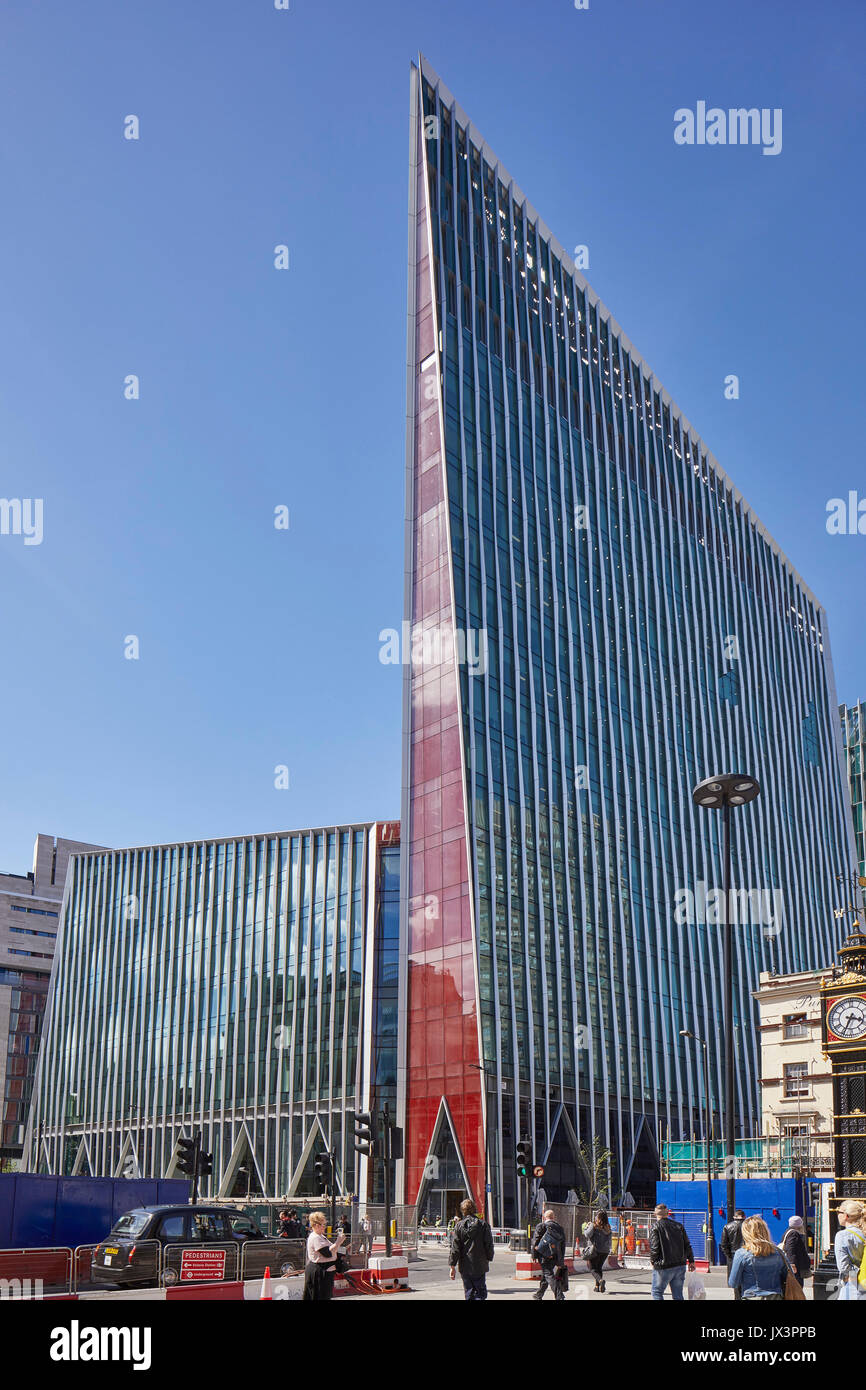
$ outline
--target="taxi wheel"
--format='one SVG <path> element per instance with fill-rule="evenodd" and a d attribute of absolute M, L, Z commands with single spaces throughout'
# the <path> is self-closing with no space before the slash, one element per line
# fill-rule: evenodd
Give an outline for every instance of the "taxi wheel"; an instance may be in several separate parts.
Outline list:
<path fill-rule="evenodd" d="M 297 1271 L 297 1267 L 290 1262 L 286 1261 L 280 1265 L 280 1273 L 281 1277 L 285 1277 Z"/>
<path fill-rule="evenodd" d="M 176 1285 L 179 1281 L 178 1271 L 170 1268 L 163 1271 L 160 1282 L 163 1287 L 170 1287 Z"/>

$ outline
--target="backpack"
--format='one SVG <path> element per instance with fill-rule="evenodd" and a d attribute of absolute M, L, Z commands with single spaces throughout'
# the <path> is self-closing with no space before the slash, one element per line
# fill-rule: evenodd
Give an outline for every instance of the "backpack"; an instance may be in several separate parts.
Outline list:
<path fill-rule="evenodd" d="M 543 1263 L 550 1262 L 556 1264 L 562 1263 L 561 1242 L 549 1227 L 546 1227 L 536 1244 L 535 1249 L 536 1258 Z"/>

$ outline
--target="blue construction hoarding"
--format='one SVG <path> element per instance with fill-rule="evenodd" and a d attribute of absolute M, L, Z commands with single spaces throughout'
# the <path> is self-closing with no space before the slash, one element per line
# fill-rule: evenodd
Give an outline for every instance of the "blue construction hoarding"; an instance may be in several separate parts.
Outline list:
<path fill-rule="evenodd" d="M 797 1178 L 750 1178 L 737 1180 L 735 1191 L 736 1206 L 748 1216 L 760 1216 L 767 1224 L 773 1241 L 779 1243 L 788 1228 L 788 1220 L 793 1215 L 801 1215 L 807 1222 L 815 1216 L 810 1190 L 813 1182 Z M 707 1181 L 670 1180 L 657 1182 L 657 1202 L 666 1204 L 674 1214 L 705 1212 L 707 1205 Z M 718 1242 L 727 1219 L 726 1212 L 727 1183 L 723 1178 L 712 1181 L 714 1260 L 718 1262 Z M 695 1243 L 696 1233 L 702 1246 L 703 1228 L 698 1233 L 690 1229 L 689 1234 L 696 1255 L 701 1258 L 704 1250 Z"/>
<path fill-rule="evenodd" d="M 0 1174 L 0 1249 L 55 1246 L 70 1247 L 95 1243 L 103 1239 L 119 1216 L 136 1206 L 166 1203 L 185 1204 L 189 1201 L 190 1184 L 188 1179 L 136 1179 L 50 1176 L 27 1173 Z"/>

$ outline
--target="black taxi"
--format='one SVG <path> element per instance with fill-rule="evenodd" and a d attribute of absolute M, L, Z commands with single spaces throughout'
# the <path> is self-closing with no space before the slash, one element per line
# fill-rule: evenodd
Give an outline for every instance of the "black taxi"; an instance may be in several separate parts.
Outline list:
<path fill-rule="evenodd" d="M 166 1205 L 135 1208 L 121 1216 L 114 1224 L 110 1233 L 93 1251 L 90 1275 L 92 1283 L 107 1284 L 125 1288 L 153 1286 L 161 1281 L 168 1285 L 180 1282 L 182 1255 L 191 1260 L 207 1261 L 207 1252 L 210 1248 L 214 1269 L 223 1264 L 226 1278 L 238 1277 L 240 1246 L 247 1241 L 265 1239 L 264 1234 L 249 1216 L 229 1208 L 204 1205 L 191 1206 Z M 226 1252 L 224 1261 L 220 1257 L 220 1249 Z"/>

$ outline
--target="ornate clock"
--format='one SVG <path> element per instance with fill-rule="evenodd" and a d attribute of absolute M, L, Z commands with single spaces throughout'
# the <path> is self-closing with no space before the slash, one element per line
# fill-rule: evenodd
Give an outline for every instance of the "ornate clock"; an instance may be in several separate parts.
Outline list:
<path fill-rule="evenodd" d="M 866 1201 L 866 936 L 855 922 L 855 930 L 839 950 L 839 967 L 821 983 L 823 1050 L 831 1063 L 833 1079 L 835 1206 L 846 1197 Z"/>
<path fill-rule="evenodd" d="M 831 998 L 827 1002 L 827 1042 L 832 1043 L 850 1043 L 866 1038 L 866 991 L 862 994 L 851 995 L 838 999 Z"/>

